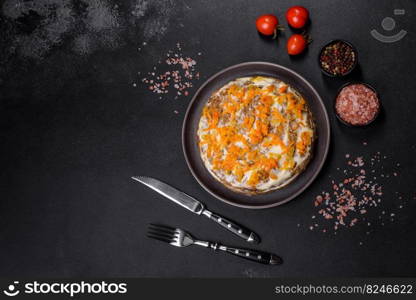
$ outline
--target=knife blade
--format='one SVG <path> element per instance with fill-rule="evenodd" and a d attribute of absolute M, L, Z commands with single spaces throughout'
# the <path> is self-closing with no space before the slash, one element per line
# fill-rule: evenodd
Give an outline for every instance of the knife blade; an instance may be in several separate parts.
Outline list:
<path fill-rule="evenodd" d="M 131 178 L 137 181 L 152 189 L 175 203 L 198 215 L 203 215 L 240 237 L 251 243 L 259 243 L 260 239 L 257 234 L 246 228 L 230 220 L 208 210 L 201 202 L 181 191 L 161 181 L 154 178 L 143 176 L 135 176 Z"/>

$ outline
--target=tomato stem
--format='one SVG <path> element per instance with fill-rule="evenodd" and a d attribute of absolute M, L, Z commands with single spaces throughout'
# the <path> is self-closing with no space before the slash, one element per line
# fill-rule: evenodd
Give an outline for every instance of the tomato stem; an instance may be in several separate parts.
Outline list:
<path fill-rule="evenodd" d="M 304 31 L 303 30 L 302 35 L 305 39 L 308 45 L 313 41 L 310 35 L 306 33 L 308 32 Z"/>
<path fill-rule="evenodd" d="M 280 25 L 279 25 L 274 29 L 273 34 L 273 39 L 276 39 L 279 31 L 284 31 L 284 27 Z"/>

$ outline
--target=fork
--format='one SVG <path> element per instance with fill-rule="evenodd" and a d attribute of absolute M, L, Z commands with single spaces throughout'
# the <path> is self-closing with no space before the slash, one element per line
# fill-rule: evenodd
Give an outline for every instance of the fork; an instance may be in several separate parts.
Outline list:
<path fill-rule="evenodd" d="M 268 265 L 277 265 L 282 263 L 282 259 L 278 256 L 274 254 L 256 250 L 232 247 L 225 246 L 215 242 L 213 242 L 198 240 L 193 237 L 187 232 L 181 229 L 158 224 L 149 224 L 147 235 L 147 237 L 168 243 L 173 246 L 180 247 L 184 247 L 192 245 L 196 245 L 215 250 L 215 251 L 220 250 L 245 259 Z"/>

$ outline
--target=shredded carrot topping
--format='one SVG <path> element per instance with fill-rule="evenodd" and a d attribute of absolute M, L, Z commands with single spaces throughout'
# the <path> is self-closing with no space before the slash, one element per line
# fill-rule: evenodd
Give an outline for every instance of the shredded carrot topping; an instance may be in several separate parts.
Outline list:
<path fill-rule="evenodd" d="M 278 178 L 274 170 L 292 170 L 296 165 L 294 158 L 295 152 L 304 156 L 312 141 L 312 131 L 304 131 L 298 136 L 294 134 L 285 135 L 286 130 L 291 130 L 295 132 L 300 128 L 305 127 L 303 116 L 306 104 L 304 99 L 288 91 L 288 86 L 284 85 L 278 88 L 272 84 L 261 88 L 253 84 L 242 87 L 232 83 L 225 91 L 226 96 L 220 107 L 208 104 L 203 110 L 202 115 L 206 119 L 207 125 L 204 130 L 205 134 L 200 135 L 199 147 L 204 147 L 207 156 L 212 165 L 214 170 L 221 170 L 232 176 L 239 182 L 245 180 L 248 185 L 254 187 L 269 178 L 274 180 Z M 271 149 L 277 146 L 279 153 L 261 151 L 262 148 Z"/>

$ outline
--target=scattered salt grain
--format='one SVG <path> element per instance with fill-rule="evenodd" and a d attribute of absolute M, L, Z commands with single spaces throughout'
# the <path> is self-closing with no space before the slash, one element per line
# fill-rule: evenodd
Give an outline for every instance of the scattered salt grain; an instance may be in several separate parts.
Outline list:
<path fill-rule="evenodd" d="M 175 50 L 169 50 L 166 54 L 166 59 L 158 61 L 158 65 L 153 67 L 153 72 L 148 72 L 146 77 L 141 79 L 142 82 L 147 85 L 149 90 L 155 93 L 163 95 L 171 92 L 175 93 L 175 99 L 182 95 L 186 96 L 190 95 L 188 89 L 193 88 L 193 81 L 199 80 L 200 75 L 196 69 L 197 61 L 190 57 L 184 56 L 180 43 L 177 43 Z M 158 72 L 158 66 L 167 71 L 162 72 Z"/>
<path fill-rule="evenodd" d="M 329 183 L 329 191 L 323 190 L 320 194 L 315 197 L 313 202 L 318 214 L 313 214 L 314 223 L 310 227 L 311 231 L 314 227 L 323 227 L 322 232 L 332 232 L 335 233 L 342 228 L 350 228 L 364 221 L 367 226 L 372 226 L 372 222 L 366 221 L 366 215 L 372 210 L 369 220 L 377 220 L 377 216 L 380 221 L 386 221 L 388 217 L 393 221 L 394 213 L 389 212 L 387 217 L 382 203 L 383 193 L 383 183 L 386 183 L 387 174 L 382 174 L 383 164 L 380 158 L 388 156 L 381 156 L 381 152 L 378 152 L 367 159 L 363 156 L 352 157 L 349 153 L 345 155 L 345 168 L 335 168 L 339 171 L 337 174 L 343 177 L 340 179 L 335 179 L 339 176 L 334 176 Z M 396 193 L 398 201 L 403 199 Z M 395 172 L 392 174 L 397 177 L 399 174 Z M 379 213 L 373 217 L 373 212 Z M 372 176 L 368 176 L 371 172 Z M 384 222 L 380 223 L 384 226 Z"/>

